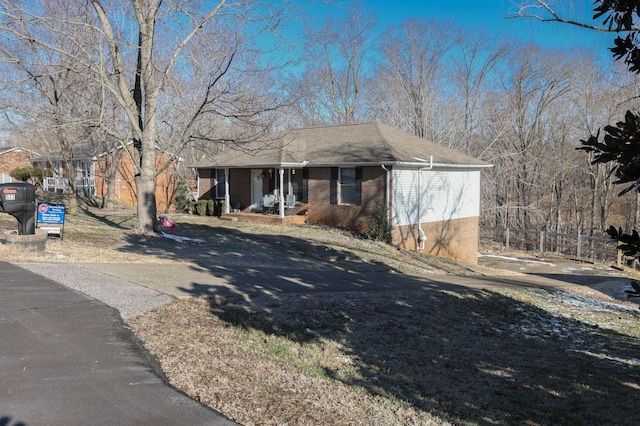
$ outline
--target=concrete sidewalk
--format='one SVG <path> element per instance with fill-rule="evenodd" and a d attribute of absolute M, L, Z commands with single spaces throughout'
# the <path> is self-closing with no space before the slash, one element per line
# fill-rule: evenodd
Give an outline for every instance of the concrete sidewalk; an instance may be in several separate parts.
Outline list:
<path fill-rule="evenodd" d="M 468 287 L 472 288 L 513 287 L 529 286 L 533 287 L 570 288 L 577 284 L 556 279 L 530 275 L 478 276 L 433 275 L 427 276 L 416 276 L 390 272 L 383 270 L 348 270 L 337 268 L 309 269 L 299 268 L 285 269 L 267 266 L 237 267 L 211 265 L 206 267 L 187 263 L 161 264 L 125 264 L 83 263 L 76 266 L 108 276 L 131 282 L 174 297 L 231 296 L 235 295 L 245 297 L 262 294 L 336 292 L 435 289 Z M 610 280 L 610 277 L 602 277 L 602 280 Z"/>
<path fill-rule="evenodd" d="M 11 264 L 0 262 L 0 424 L 5 425 L 183 425 L 230 425 L 235 424 L 164 383 L 154 367 L 154 362 L 142 348 L 131 331 L 125 326 L 116 310 L 88 296 Z"/>

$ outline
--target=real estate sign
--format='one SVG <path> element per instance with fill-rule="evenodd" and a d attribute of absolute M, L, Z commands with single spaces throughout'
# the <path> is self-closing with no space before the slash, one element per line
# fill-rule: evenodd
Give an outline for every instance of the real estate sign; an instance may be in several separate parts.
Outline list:
<path fill-rule="evenodd" d="M 37 222 L 41 223 L 54 224 L 64 224 L 65 218 L 65 205 L 61 204 L 50 204 L 42 203 L 38 205 L 37 214 Z"/>

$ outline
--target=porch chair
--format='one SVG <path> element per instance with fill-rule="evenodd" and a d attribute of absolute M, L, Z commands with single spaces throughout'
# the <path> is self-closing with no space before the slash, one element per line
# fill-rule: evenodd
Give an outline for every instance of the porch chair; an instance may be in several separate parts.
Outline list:
<path fill-rule="evenodd" d="M 296 197 L 295 194 L 287 194 L 285 201 L 285 209 L 293 209 L 295 206 L 296 201 Z"/>
<path fill-rule="evenodd" d="M 267 194 L 265 195 L 264 195 L 262 203 L 263 211 L 264 212 L 268 213 L 269 212 L 274 208 L 276 196 L 272 194 Z"/>

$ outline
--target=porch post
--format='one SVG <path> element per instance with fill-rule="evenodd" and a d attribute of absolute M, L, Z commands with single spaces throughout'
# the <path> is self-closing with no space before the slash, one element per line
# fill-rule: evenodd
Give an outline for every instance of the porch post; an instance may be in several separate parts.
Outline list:
<path fill-rule="evenodd" d="M 285 207 L 284 204 L 284 169 L 280 167 L 279 172 L 279 183 L 280 187 L 279 194 L 279 216 L 280 218 L 284 218 Z"/>
<path fill-rule="evenodd" d="M 225 214 L 231 213 L 230 212 L 230 204 L 229 183 L 229 168 L 224 168 L 225 175 Z"/>

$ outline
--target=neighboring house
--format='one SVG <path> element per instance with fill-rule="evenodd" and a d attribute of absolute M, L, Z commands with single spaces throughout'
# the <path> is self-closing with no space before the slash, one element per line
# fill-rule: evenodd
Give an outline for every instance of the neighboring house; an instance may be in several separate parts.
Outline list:
<path fill-rule="evenodd" d="M 11 148 L 0 148 L 0 183 L 7 183 L 12 181 L 10 174 L 14 169 L 31 167 L 31 163 L 30 159 L 39 155 L 38 153 L 19 147 L 13 147 Z"/>
<path fill-rule="evenodd" d="M 387 205 L 393 245 L 475 264 L 477 260 L 479 211 L 480 205 L 480 170 L 492 166 L 475 158 L 384 125 L 375 123 L 312 128 L 293 130 L 271 142 L 254 143 L 239 150 L 230 150 L 215 156 L 209 162 L 192 165 L 198 170 L 198 198 L 226 200 L 225 211 L 238 210 L 248 213 L 261 211 L 264 194 L 274 194 L 280 205 L 274 210 L 284 219 L 287 195 L 295 195 L 297 207 L 289 214 L 306 211 L 310 222 L 366 230 L 370 218 L 380 204 Z"/>
<path fill-rule="evenodd" d="M 74 148 L 74 157 L 70 160 L 74 163 L 75 176 L 73 176 L 75 190 L 77 195 L 82 195 L 91 197 L 96 195 L 95 175 L 95 158 L 91 144 L 77 144 Z M 62 154 L 58 152 L 39 156 L 31 159 L 31 163 L 38 167 L 51 169 L 53 173 L 52 177 L 44 178 L 43 185 L 43 191 L 64 192 L 70 188 L 69 179 L 64 169 L 63 158 Z"/>
<path fill-rule="evenodd" d="M 76 194 L 91 197 L 107 197 L 107 182 L 106 165 L 107 159 L 120 163 L 114 177 L 114 201 L 133 206 L 137 205 L 134 168 L 129 155 L 120 146 L 110 153 L 104 153 L 96 156 L 92 145 L 87 143 L 74 146 L 74 154 L 73 161 L 75 173 L 74 179 Z M 30 160 L 34 165 L 50 168 L 53 172 L 53 177 L 44 179 L 43 190 L 47 191 L 62 192 L 70 188 L 69 179 L 65 172 L 61 153 L 53 153 L 48 155 L 39 156 Z M 158 211 L 165 212 L 172 208 L 171 202 L 177 186 L 176 165 L 171 165 L 156 178 L 156 204 Z M 159 167 L 166 161 L 167 155 L 159 151 L 157 163 Z M 132 144 L 129 144 L 129 150 L 133 149 Z"/>
<path fill-rule="evenodd" d="M 107 160 L 113 162 L 119 163 L 116 174 L 113 179 L 115 180 L 114 197 L 115 201 L 134 206 L 137 204 L 137 196 L 135 180 L 135 174 L 131 156 L 119 146 L 113 153 L 99 155 L 95 165 L 96 175 L 97 196 L 103 197 L 107 197 L 107 183 L 108 177 L 105 173 L 108 168 L 106 165 Z M 169 166 L 156 178 L 155 194 L 156 200 L 156 205 L 158 212 L 167 212 L 174 208 L 172 201 L 178 186 L 178 162 L 174 162 Z M 156 163 L 157 168 L 162 167 L 168 159 L 168 155 L 158 149 Z M 132 152 L 134 147 L 130 143 L 127 148 Z"/>

